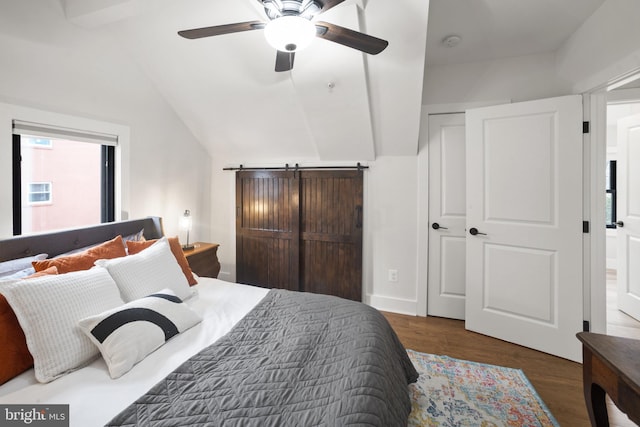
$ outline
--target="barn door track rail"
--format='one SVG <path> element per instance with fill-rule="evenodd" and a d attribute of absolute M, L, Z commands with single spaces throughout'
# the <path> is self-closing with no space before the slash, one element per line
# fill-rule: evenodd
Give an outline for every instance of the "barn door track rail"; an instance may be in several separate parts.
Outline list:
<path fill-rule="evenodd" d="M 369 166 L 363 165 L 359 162 L 354 166 L 308 166 L 301 166 L 297 163 L 293 166 L 286 164 L 282 167 L 244 167 L 242 164 L 237 167 L 226 167 L 222 169 L 225 171 L 255 171 L 278 170 L 289 171 L 310 170 L 331 169 L 335 170 L 340 169 L 355 170 L 359 170 L 369 169 Z"/>

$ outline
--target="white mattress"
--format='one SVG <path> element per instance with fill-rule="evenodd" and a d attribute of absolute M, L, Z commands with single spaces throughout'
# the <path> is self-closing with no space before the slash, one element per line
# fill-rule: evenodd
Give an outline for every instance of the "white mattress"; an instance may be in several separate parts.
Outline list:
<path fill-rule="evenodd" d="M 106 365 L 101 357 L 85 367 L 47 384 L 40 384 L 36 380 L 32 369 L 24 373 L 0 387 L 0 404 L 70 404 L 70 426 L 84 427 L 93 426 L 102 426 L 186 360 L 224 335 L 268 293 L 267 289 L 225 282 L 217 279 L 198 278 L 200 283 L 194 287 L 198 293 L 185 302 L 203 316 L 203 322 L 173 338 L 138 364 L 130 371 L 118 379 L 111 379 Z"/>

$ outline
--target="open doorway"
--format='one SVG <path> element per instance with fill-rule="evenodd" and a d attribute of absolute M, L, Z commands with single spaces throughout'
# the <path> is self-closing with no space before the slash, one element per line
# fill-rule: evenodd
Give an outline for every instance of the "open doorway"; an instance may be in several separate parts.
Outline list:
<path fill-rule="evenodd" d="M 618 288 L 624 285 L 624 278 L 628 278 L 629 272 L 628 268 L 637 262 L 630 262 L 630 252 L 628 248 L 620 246 L 621 240 L 625 238 L 626 229 L 621 229 L 625 226 L 626 214 L 619 209 L 620 205 L 628 202 L 624 200 L 629 191 L 621 192 L 622 189 L 628 187 L 629 170 L 640 170 L 640 162 L 632 156 L 628 155 L 629 151 L 619 147 L 619 133 L 624 132 L 624 123 L 628 122 L 631 117 L 640 115 L 640 81 L 636 81 L 618 90 L 612 91 L 607 97 L 607 128 L 606 137 L 607 141 L 606 160 L 606 264 L 606 296 L 607 334 L 631 338 L 640 339 L 640 319 L 631 312 L 621 310 L 621 295 Z M 625 179 L 621 184 L 620 179 Z"/>

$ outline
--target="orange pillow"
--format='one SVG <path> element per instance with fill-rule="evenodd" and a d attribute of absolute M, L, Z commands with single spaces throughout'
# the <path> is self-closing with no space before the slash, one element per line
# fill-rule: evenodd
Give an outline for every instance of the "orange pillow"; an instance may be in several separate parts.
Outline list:
<path fill-rule="evenodd" d="M 3 333 L 0 336 L 0 384 L 3 384 L 33 366 L 33 359 L 27 347 L 26 338 L 22 329 L 13 310 L 4 296 L 0 294 L 0 329 Z M 58 274 L 56 266 L 53 266 L 40 272 L 35 273 L 23 279 L 27 279 L 52 274 Z"/>
<path fill-rule="evenodd" d="M 194 277 L 183 251 L 177 236 L 173 237 L 167 238 L 170 248 L 190 286 L 192 286 L 198 283 Z M 126 241 L 126 243 L 129 255 L 133 255 L 147 248 L 158 240 L 147 240 L 145 241 Z"/>
<path fill-rule="evenodd" d="M 37 272 L 42 271 L 52 266 L 56 266 L 59 274 L 83 270 L 87 270 L 93 267 L 96 260 L 101 259 L 111 259 L 126 256 L 123 238 L 119 235 L 113 239 L 79 253 L 71 255 L 39 261 L 33 261 L 32 264 Z"/>
<path fill-rule="evenodd" d="M 2 334 L 0 334 L 0 384 L 3 384 L 33 366 L 33 359 L 27 347 L 26 338 L 14 312 L 3 295 L 0 295 L 0 330 L 2 330 Z"/>

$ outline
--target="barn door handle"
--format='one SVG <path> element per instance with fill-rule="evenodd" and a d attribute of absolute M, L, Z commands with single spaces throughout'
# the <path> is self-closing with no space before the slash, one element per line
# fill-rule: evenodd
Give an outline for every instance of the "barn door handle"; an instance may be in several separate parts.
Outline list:
<path fill-rule="evenodd" d="M 469 233 L 474 236 L 477 235 L 488 235 L 485 233 L 480 232 L 474 227 L 469 229 Z"/>
<path fill-rule="evenodd" d="M 622 221 L 616 221 L 615 224 L 618 227 L 622 227 L 620 228 L 624 227 L 624 222 Z"/>
<path fill-rule="evenodd" d="M 362 228 L 362 216 L 363 210 L 362 206 L 358 205 L 357 207 L 356 205 L 356 228 Z"/>
<path fill-rule="evenodd" d="M 436 222 L 432 224 L 432 228 L 435 230 L 441 229 L 445 230 L 449 229 L 447 227 L 443 227 L 441 226 Z"/>

